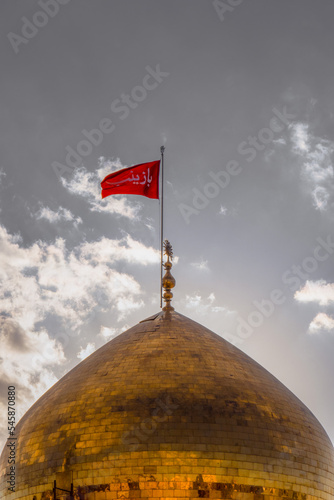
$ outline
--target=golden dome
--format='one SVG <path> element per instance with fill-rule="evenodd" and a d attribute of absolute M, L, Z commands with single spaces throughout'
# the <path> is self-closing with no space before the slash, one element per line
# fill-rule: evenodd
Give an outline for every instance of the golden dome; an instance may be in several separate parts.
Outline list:
<path fill-rule="evenodd" d="M 52 497 L 53 482 L 59 472 L 72 472 L 76 498 L 83 500 L 186 498 L 228 498 L 242 500 L 270 500 L 288 498 L 299 500 L 333 500 L 334 489 L 333 448 L 327 435 L 313 414 L 278 380 L 240 350 L 206 328 L 174 311 L 170 310 L 147 319 L 112 340 L 83 361 L 65 376 L 32 406 L 17 426 L 17 450 L 16 493 L 8 493 L 6 483 L 7 448 L 2 453 L 1 499 L 47 500 Z"/>

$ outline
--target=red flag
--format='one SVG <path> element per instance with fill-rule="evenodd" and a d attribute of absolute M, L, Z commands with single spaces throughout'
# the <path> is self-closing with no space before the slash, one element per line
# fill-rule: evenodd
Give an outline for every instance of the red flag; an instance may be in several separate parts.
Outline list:
<path fill-rule="evenodd" d="M 159 180 L 160 160 L 137 165 L 120 170 L 106 176 L 101 183 L 102 191 L 102 198 L 116 194 L 131 194 L 140 195 L 154 199 L 159 199 Z"/>

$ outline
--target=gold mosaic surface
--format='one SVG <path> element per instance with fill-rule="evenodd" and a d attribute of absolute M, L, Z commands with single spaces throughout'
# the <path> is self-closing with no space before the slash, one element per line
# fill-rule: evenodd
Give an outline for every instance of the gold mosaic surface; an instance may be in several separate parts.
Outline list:
<path fill-rule="evenodd" d="M 333 500 L 334 488 L 333 447 L 326 433 L 313 415 L 294 395 L 257 363 L 233 346 L 202 326 L 175 312 L 161 314 L 137 325 L 111 341 L 82 362 L 55 385 L 30 409 L 17 426 L 18 445 L 17 450 L 16 492 L 8 494 L 5 477 L 6 449 L 1 456 L 1 499 L 47 500 L 52 498 L 53 481 L 72 474 L 76 499 L 86 500 L 184 498 L 227 498 L 239 500 L 272 500 L 286 498 L 297 500 Z"/>

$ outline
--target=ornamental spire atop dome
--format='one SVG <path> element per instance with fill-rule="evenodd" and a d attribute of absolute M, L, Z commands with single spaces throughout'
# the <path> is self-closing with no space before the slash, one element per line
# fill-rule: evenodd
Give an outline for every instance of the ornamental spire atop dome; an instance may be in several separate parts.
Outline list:
<path fill-rule="evenodd" d="M 163 307 L 163 311 L 171 311 L 175 309 L 171 305 L 171 300 L 173 296 L 171 289 L 175 287 L 175 280 L 170 271 L 172 267 L 173 251 L 170 242 L 166 239 L 163 244 L 164 248 L 164 253 L 167 257 L 167 261 L 163 265 L 166 271 L 166 272 L 162 279 L 162 285 L 164 290 L 163 297 L 165 302 L 165 306 Z"/>

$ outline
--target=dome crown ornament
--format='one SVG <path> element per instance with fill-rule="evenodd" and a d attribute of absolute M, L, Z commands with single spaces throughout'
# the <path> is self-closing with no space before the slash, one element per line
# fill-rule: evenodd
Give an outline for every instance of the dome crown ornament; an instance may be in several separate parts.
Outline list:
<path fill-rule="evenodd" d="M 167 257 L 167 261 L 163 265 L 166 271 L 163 277 L 162 282 L 163 290 L 164 288 L 163 298 L 165 302 L 165 306 L 163 307 L 163 311 L 171 311 L 175 309 L 171 305 L 171 301 L 173 297 L 173 292 L 172 294 L 171 289 L 175 287 L 176 282 L 170 271 L 172 267 L 173 253 L 172 247 L 169 241 L 166 239 L 163 244 L 164 248 L 164 253 Z"/>

